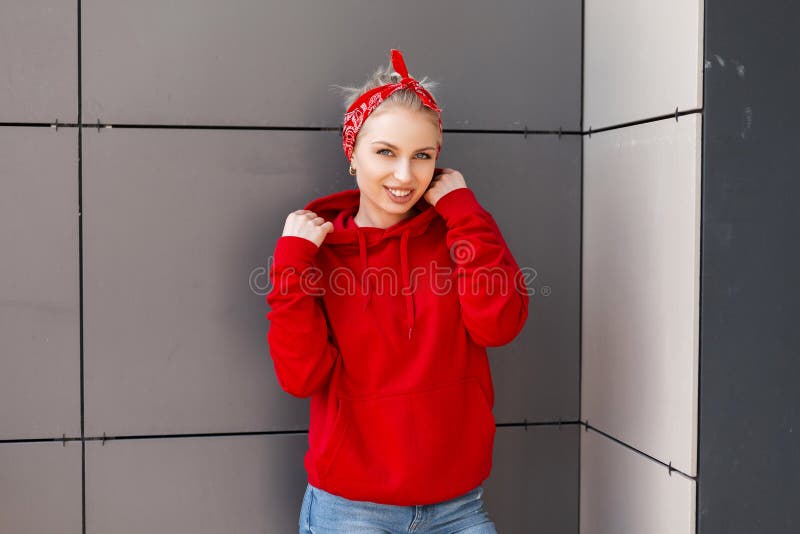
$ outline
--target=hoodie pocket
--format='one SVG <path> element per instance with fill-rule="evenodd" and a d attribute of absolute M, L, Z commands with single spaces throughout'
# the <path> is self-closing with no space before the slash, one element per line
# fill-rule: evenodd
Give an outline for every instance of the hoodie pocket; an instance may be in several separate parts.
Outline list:
<path fill-rule="evenodd" d="M 474 487 L 488 475 L 491 468 L 495 425 L 493 414 L 477 378 L 469 377 L 452 382 L 410 392 L 361 398 L 341 398 L 328 441 L 318 459 L 318 471 L 328 490 L 353 499 L 361 498 L 378 502 L 400 503 L 404 496 L 415 498 L 414 502 L 423 502 L 427 499 L 439 500 L 445 496 Z"/>

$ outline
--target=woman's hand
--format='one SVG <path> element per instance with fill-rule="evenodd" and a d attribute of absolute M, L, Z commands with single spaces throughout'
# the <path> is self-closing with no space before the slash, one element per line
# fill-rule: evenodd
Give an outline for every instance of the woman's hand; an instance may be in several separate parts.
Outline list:
<path fill-rule="evenodd" d="M 319 247 L 322 243 L 328 233 L 333 231 L 334 227 L 332 222 L 326 221 L 315 213 L 309 210 L 301 209 L 288 214 L 285 224 L 282 236 L 295 236 L 304 238 L 310 240 Z"/>
<path fill-rule="evenodd" d="M 431 182 L 428 189 L 424 195 L 425 200 L 433 206 L 446 194 L 456 189 L 467 187 L 463 176 L 459 171 L 449 168 L 436 168 Z"/>

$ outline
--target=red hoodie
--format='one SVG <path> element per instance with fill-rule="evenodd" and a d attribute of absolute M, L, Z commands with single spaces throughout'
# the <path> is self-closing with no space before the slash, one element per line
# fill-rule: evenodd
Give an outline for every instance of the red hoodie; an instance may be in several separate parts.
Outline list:
<path fill-rule="evenodd" d="M 447 500 L 473 489 L 490 475 L 495 429 L 493 411 L 494 391 L 485 347 L 505 345 L 517 336 L 527 319 L 529 299 L 521 272 L 492 216 L 477 201 L 471 188 L 461 188 L 448 192 L 432 207 L 423 197 L 414 205 L 412 216 L 388 228 L 358 227 L 353 220 L 359 208 L 360 190 L 350 189 L 313 200 L 305 207 L 335 225 L 320 247 L 300 236 L 281 236 L 277 242 L 270 271 L 268 345 L 280 386 L 299 399 L 311 396 L 308 448 L 303 461 L 310 484 L 348 499 L 398 505 L 430 504 Z"/>

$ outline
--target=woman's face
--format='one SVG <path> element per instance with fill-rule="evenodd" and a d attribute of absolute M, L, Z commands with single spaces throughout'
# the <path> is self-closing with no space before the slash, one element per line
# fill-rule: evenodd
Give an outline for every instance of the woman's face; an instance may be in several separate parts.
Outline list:
<path fill-rule="evenodd" d="M 354 149 L 351 163 L 356 172 L 356 178 L 360 193 L 360 207 L 355 219 L 357 225 L 386 228 L 412 215 L 411 208 L 425 193 L 433 177 L 437 147 L 441 141 L 438 124 L 424 111 L 412 111 L 403 106 L 389 105 L 385 109 L 382 105 L 367 118 L 358 135 Z"/>

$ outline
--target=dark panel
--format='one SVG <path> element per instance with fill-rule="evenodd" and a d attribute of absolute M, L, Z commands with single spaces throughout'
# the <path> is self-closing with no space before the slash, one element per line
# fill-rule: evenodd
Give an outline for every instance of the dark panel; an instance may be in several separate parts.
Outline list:
<path fill-rule="evenodd" d="M 800 47 L 796 41 L 800 22 L 800 4 L 786 0 L 754 3 L 741 0 L 708 0 L 706 7 L 704 158 L 698 492 L 698 534 L 783 533 L 800 531 L 800 444 L 797 437 L 800 430 L 800 347 L 797 274 L 800 270 L 800 226 L 798 164 L 800 109 L 795 101 L 800 80 Z"/>

